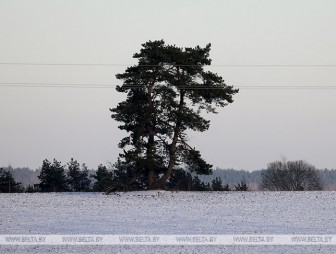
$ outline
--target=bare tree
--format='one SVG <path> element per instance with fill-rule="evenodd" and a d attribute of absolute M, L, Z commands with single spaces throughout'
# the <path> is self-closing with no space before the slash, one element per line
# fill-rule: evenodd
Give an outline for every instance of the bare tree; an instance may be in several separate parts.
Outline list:
<path fill-rule="evenodd" d="M 269 163 L 266 171 L 262 174 L 262 178 L 261 189 L 275 191 L 301 191 L 322 190 L 322 185 L 316 169 L 313 165 L 301 160 L 297 161 L 287 161 L 284 159 L 281 161 L 277 161 Z"/>

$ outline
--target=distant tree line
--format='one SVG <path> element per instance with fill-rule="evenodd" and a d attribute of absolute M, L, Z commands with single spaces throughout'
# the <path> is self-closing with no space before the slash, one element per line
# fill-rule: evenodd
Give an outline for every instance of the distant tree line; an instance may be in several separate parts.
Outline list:
<path fill-rule="evenodd" d="M 193 175 L 189 172 L 182 169 L 177 169 L 167 183 L 165 188 L 170 190 L 187 191 L 233 191 L 231 190 L 240 191 L 248 191 L 248 186 L 243 180 L 232 188 L 227 184 L 222 183 L 222 179 L 217 177 L 210 182 L 204 183 L 206 182 L 201 181 L 198 175 Z"/>
<path fill-rule="evenodd" d="M 14 168 L 5 169 L 1 168 L 0 173 L 0 192 L 5 193 L 22 192 L 26 192 L 30 193 L 35 192 L 103 192 L 109 193 L 113 191 L 125 191 L 146 190 L 146 185 L 138 181 L 133 184 L 129 185 L 129 172 L 127 169 L 123 170 L 119 165 L 112 165 L 108 168 L 100 163 L 96 171 L 89 171 L 87 167 L 83 162 L 82 166 L 77 160 L 72 159 L 65 165 L 55 159 L 52 162 L 46 159 L 43 161 L 42 166 L 37 177 L 39 179 L 39 183 L 29 185 L 25 187 L 19 182 L 16 182 L 13 177 Z M 165 190 L 180 191 L 247 191 L 249 186 L 243 181 L 231 187 L 227 184 L 223 184 L 221 178 L 217 177 L 210 182 L 206 183 L 200 180 L 199 176 L 191 173 L 181 168 L 175 171 L 165 185 Z M 18 169 L 24 176 L 29 177 L 28 169 Z M 36 173 L 34 170 L 31 174 Z M 118 171 L 115 167 L 118 166 Z"/>
<path fill-rule="evenodd" d="M 316 170 L 315 167 L 304 161 L 283 161 L 272 162 L 268 165 L 267 169 L 249 172 L 248 171 L 229 169 L 224 170 L 216 168 L 211 176 L 198 175 L 182 168 L 175 170 L 171 177 L 165 184 L 164 189 L 175 191 L 235 191 L 258 190 L 284 191 L 313 190 L 336 190 L 336 170 Z M 76 160 L 72 159 L 64 165 L 55 159 L 52 161 L 44 160 L 40 169 L 33 171 L 26 168 L 20 168 L 14 169 L 10 167 L 0 169 L 0 192 L 4 193 L 23 192 L 102 192 L 146 190 L 146 184 L 138 180 L 130 184 L 132 177 L 126 165 L 109 165 L 107 166 L 100 164 L 96 170 L 89 170 L 85 164 L 81 164 Z"/>
<path fill-rule="evenodd" d="M 10 193 L 23 192 L 24 190 L 20 182 L 16 182 L 13 177 L 10 171 L 0 168 L 0 193 Z"/>
<path fill-rule="evenodd" d="M 86 192 L 93 191 L 98 192 L 105 191 L 111 183 L 110 180 L 112 176 L 111 172 L 109 172 L 105 166 L 101 165 L 98 166 L 98 170 L 93 174 L 89 174 L 89 171 L 84 162 L 81 166 L 78 161 L 72 158 L 65 166 L 55 159 L 51 162 L 47 159 L 43 161 L 43 162 L 39 177 L 40 183 L 30 187 L 32 191 L 45 192 Z"/>

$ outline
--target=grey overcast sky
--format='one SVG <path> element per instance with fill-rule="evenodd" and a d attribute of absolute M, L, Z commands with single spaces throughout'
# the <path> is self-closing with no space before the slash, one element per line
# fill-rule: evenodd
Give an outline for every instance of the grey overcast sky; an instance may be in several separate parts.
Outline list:
<path fill-rule="evenodd" d="M 116 161 L 119 151 L 116 144 L 126 134 L 118 130 L 117 125 L 110 117 L 109 108 L 116 106 L 124 97 L 111 88 L 31 87 L 30 83 L 80 84 L 115 85 L 121 83 L 115 79 L 115 74 L 123 72 L 127 66 L 135 63 L 132 54 L 140 50 L 141 44 L 149 40 L 163 39 L 169 44 L 188 47 L 212 43 L 211 57 L 214 65 L 209 69 L 224 77 L 226 83 L 241 89 L 233 104 L 219 110 L 219 114 L 205 116 L 212 120 L 210 130 L 204 133 L 190 133 L 191 143 L 201 151 L 205 159 L 216 167 L 252 170 L 265 168 L 269 162 L 280 159 L 284 156 L 291 160 L 305 159 L 319 168 L 336 168 L 336 65 L 336 50 L 336 0 L 164 0 L 0 0 L 0 63 L 105 63 L 125 66 L 0 65 L 0 166 L 27 167 L 34 169 L 40 167 L 43 160 L 55 158 L 65 164 L 72 157 L 92 168 L 96 168 L 98 164 Z M 305 89 L 270 89 L 246 88 L 250 86 L 305 86 Z M 220 66 L 220 65 L 325 65 L 321 66 Z M 25 83 L 25 87 L 4 86 L 4 83 Z M 315 89 L 307 88 L 315 85 Z"/>

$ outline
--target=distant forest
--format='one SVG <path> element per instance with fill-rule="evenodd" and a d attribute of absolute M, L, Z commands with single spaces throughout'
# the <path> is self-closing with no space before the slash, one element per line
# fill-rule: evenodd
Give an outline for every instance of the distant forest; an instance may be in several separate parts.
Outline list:
<path fill-rule="evenodd" d="M 263 170 L 258 170 L 250 172 L 245 170 L 225 169 L 216 168 L 211 175 L 198 175 L 199 179 L 205 183 L 211 183 L 214 179 L 219 178 L 221 179 L 223 184 L 228 185 L 233 188 L 236 185 L 242 182 L 245 182 L 250 190 L 258 190 L 258 187 L 261 182 Z M 40 169 L 32 170 L 26 167 L 24 168 L 17 168 L 7 167 L 3 169 L 10 171 L 12 175 L 16 182 L 20 182 L 23 187 L 32 186 L 41 182 L 38 177 L 40 174 Z M 336 191 L 336 169 L 325 169 L 323 170 L 318 170 L 318 171 L 324 190 L 332 190 Z M 95 174 L 97 171 L 92 169 L 88 171 L 89 176 Z M 94 180 L 91 176 L 91 180 L 94 181 Z"/>

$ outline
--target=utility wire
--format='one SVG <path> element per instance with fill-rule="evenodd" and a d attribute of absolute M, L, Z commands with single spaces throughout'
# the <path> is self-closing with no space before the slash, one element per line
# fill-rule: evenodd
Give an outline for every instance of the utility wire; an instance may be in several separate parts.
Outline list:
<path fill-rule="evenodd" d="M 32 88 L 84 88 L 103 89 L 107 89 L 116 88 L 116 85 L 103 84 L 87 83 L 50 83 L 18 82 L 1 82 L 0 87 L 9 87 Z M 336 85 L 286 85 L 244 85 L 238 86 L 238 85 L 233 88 L 244 89 L 269 90 L 279 89 L 298 90 L 331 90 L 336 89 Z M 178 87 L 179 89 L 190 90 L 196 90 L 211 89 L 213 90 L 226 88 L 222 86 L 212 87 L 203 86 L 182 86 Z M 143 86 L 139 86 L 135 85 L 136 86 L 123 86 L 126 88 L 143 88 Z"/>
<path fill-rule="evenodd" d="M 26 88 L 33 87 L 45 87 L 68 88 L 115 88 L 116 86 L 105 84 L 84 83 L 44 83 L 36 82 L 38 83 L 30 82 L 0 82 L 0 87 L 28 87 Z"/>
<path fill-rule="evenodd" d="M 81 83 L 62 83 L 18 82 L 0 82 L 0 87 L 5 87 L 44 88 L 91 88 L 98 89 L 115 88 L 116 85 L 103 84 L 87 83 L 89 84 Z M 0 62 L 0 65 L 27 66 L 96 66 L 117 67 L 128 66 L 132 66 L 132 64 L 123 64 L 101 63 L 43 63 L 21 62 Z M 272 67 L 319 67 L 325 68 L 330 67 L 336 67 L 336 64 L 219 64 L 206 66 L 205 67 L 255 67 L 257 68 Z M 336 85 L 310 85 L 312 86 L 304 85 L 300 86 L 296 85 L 264 85 L 252 86 L 243 85 L 241 86 L 237 86 L 237 88 L 246 89 L 287 89 L 297 90 L 310 89 L 308 90 L 317 89 L 336 89 Z M 210 87 L 199 86 L 189 87 L 180 87 L 180 89 L 208 89 Z M 145 67 L 154 67 L 159 65 L 139 65 Z M 176 66 L 200 66 L 198 65 L 173 65 Z M 224 87 L 213 87 L 209 89 L 222 89 Z M 133 86 L 133 88 L 141 88 L 141 86 Z"/>
<path fill-rule="evenodd" d="M 336 64 L 223 64 L 201 65 L 177 65 L 171 64 L 174 66 L 178 66 L 182 67 L 193 66 L 216 67 L 260 67 L 264 68 L 265 67 L 324 67 L 336 67 Z M 0 65 L 29 66 L 98 66 L 117 67 L 121 67 L 132 66 L 136 64 L 125 64 L 103 63 L 42 63 L 22 62 L 0 62 Z M 152 67 L 161 66 L 159 65 L 147 65 L 143 64 L 138 66 L 147 67 Z"/>

